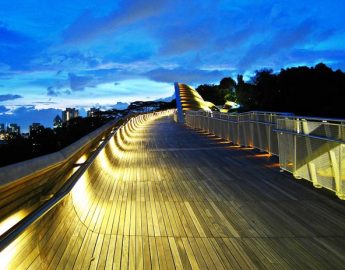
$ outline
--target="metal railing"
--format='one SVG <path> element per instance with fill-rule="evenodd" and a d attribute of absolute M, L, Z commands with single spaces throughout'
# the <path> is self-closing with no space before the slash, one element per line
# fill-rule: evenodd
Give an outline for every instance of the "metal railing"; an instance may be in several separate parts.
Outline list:
<path fill-rule="evenodd" d="M 274 155 L 279 155 L 278 150 L 278 143 L 277 136 L 275 132 L 277 117 L 282 116 L 293 115 L 289 113 L 263 112 L 254 111 L 240 114 L 228 114 L 216 112 L 191 111 L 187 111 L 185 116 L 186 122 L 189 126 L 207 131 L 219 137 L 232 142 L 238 145 L 252 147 L 256 148 Z"/>
<path fill-rule="evenodd" d="M 311 181 L 315 187 L 319 188 L 324 187 L 335 192 L 340 199 L 345 199 L 345 119 L 331 119 L 296 116 L 278 119 L 276 129 L 278 137 L 280 154 L 279 157 L 281 168 L 292 173 L 297 178 L 302 178 Z"/>
<path fill-rule="evenodd" d="M 106 147 L 110 147 L 108 142 L 112 139 L 127 141 L 118 134 L 122 133 L 128 133 L 130 129 L 150 119 L 163 116 L 171 115 L 174 110 L 167 110 L 165 111 L 160 111 L 137 115 L 133 115 L 122 120 L 124 120 L 122 125 L 118 127 L 111 127 L 111 129 L 100 141 L 98 146 L 90 152 L 90 156 L 81 164 L 75 164 L 79 167 L 67 181 L 63 184 L 59 190 L 53 194 L 50 199 L 47 200 L 41 205 L 7 230 L 7 231 L 0 235 L 0 252 L 3 250 L 29 227 L 40 219 L 61 202 L 69 194 L 81 177 L 98 157 L 100 152 L 104 150 Z"/>
<path fill-rule="evenodd" d="M 281 169 L 291 172 L 297 178 L 302 178 L 313 182 L 313 185 L 318 188 L 323 187 L 335 192 L 340 199 L 345 199 L 345 120 L 295 116 L 290 113 L 265 112 L 255 111 L 239 114 L 228 114 L 216 112 L 191 111 L 187 111 L 185 115 L 186 124 L 196 129 L 204 130 L 237 145 L 256 148 L 262 151 L 278 156 Z"/>

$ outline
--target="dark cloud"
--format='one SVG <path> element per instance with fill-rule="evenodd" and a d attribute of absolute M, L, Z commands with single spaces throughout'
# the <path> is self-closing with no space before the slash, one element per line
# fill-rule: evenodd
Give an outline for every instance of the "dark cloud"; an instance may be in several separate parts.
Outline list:
<path fill-rule="evenodd" d="M 73 73 L 68 73 L 68 78 L 65 80 L 56 80 L 51 86 L 47 87 L 47 95 L 50 96 L 54 97 L 58 96 L 62 94 L 70 95 L 73 91 L 82 91 L 87 87 L 94 87 L 98 84 L 93 81 L 95 81 L 93 76 L 85 75 L 87 76 L 81 75 L 77 75 Z M 66 87 L 70 87 L 67 90 Z"/>
<path fill-rule="evenodd" d="M 178 68 L 172 69 L 165 69 L 161 68 L 150 71 L 145 74 L 147 76 L 151 79 L 160 82 L 166 82 L 170 83 L 177 82 L 189 83 L 190 84 L 199 83 L 212 82 L 219 81 L 224 75 L 223 73 L 217 70 L 211 71 L 203 70 Z"/>
<path fill-rule="evenodd" d="M 64 38 L 66 42 L 79 42 L 88 40 L 98 36 L 113 32 L 119 28 L 157 15 L 162 10 L 168 6 L 169 1 L 165 0 L 155 1 L 157 0 L 125 0 L 127 1 L 122 1 L 119 7 L 108 15 L 101 17 L 97 17 L 89 10 L 85 12 L 71 25 L 67 29 L 64 34 Z"/>
<path fill-rule="evenodd" d="M 88 68 L 94 68 L 101 64 L 101 60 L 92 53 L 88 52 L 84 52 L 80 50 L 74 49 L 70 49 L 68 50 L 51 52 L 49 50 L 40 54 L 40 55 L 34 62 L 35 67 L 40 68 L 44 67 L 51 70 L 55 72 L 55 77 L 60 77 L 65 75 L 64 70 L 71 70 L 71 67 L 76 70 Z"/>
<path fill-rule="evenodd" d="M 40 53 L 45 46 L 43 42 L 39 42 L 26 35 L 10 29 L 5 26 L 0 24 L 0 58 L 1 64 L 9 67 L 10 69 L 21 70 L 26 69 L 24 70 L 30 69 L 30 64 L 33 59 Z"/>
<path fill-rule="evenodd" d="M 93 79 L 91 76 L 79 76 L 73 73 L 69 73 L 68 76 L 69 77 L 70 89 L 73 91 L 81 91 L 85 89 L 85 87 L 95 87 L 95 85 L 96 84 L 92 83 Z"/>
<path fill-rule="evenodd" d="M 12 100 L 16 99 L 23 98 L 23 96 L 15 94 L 3 94 L 5 95 L 0 95 L 0 102 L 10 100 Z"/>
<path fill-rule="evenodd" d="M 2 45 L 6 44 L 10 44 L 15 45 L 19 43 L 26 42 L 30 41 L 30 39 L 26 36 L 20 33 L 9 29 L 5 26 L 4 25 L 0 25 L 0 34 L 1 38 L 0 43 Z"/>
<path fill-rule="evenodd" d="M 50 96 L 55 97 L 59 95 L 59 90 L 52 86 L 51 86 L 47 88 L 47 95 Z"/>
<path fill-rule="evenodd" d="M 323 50 L 303 49 L 296 49 L 291 52 L 291 56 L 294 61 L 310 61 L 321 60 L 336 61 L 340 61 L 344 59 L 345 59 L 345 50 Z"/>
<path fill-rule="evenodd" d="M 4 113 L 9 111 L 9 109 L 2 105 L 0 105 L 0 114 Z"/>
<path fill-rule="evenodd" d="M 67 95 L 71 95 L 71 93 L 72 93 L 70 89 L 67 89 L 62 92 L 65 93 Z"/>
<path fill-rule="evenodd" d="M 127 107 L 130 105 L 127 103 L 122 102 L 118 102 L 112 107 L 119 110 L 123 110 L 128 108 Z"/>
<path fill-rule="evenodd" d="M 189 52 L 194 52 L 208 46 L 208 42 L 205 42 L 205 38 L 206 40 L 210 34 L 206 27 L 200 26 L 201 29 L 195 29 L 192 31 L 181 31 L 183 32 L 174 31 L 176 35 L 169 35 L 171 36 L 165 40 L 167 40 L 164 45 L 159 52 L 164 56 L 169 55 L 181 54 Z"/>
<path fill-rule="evenodd" d="M 292 27 L 289 27 L 273 34 L 271 38 L 263 40 L 255 44 L 251 45 L 242 59 L 238 63 L 238 69 L 248 69 L 253 67 L 253 65 L 259 62 L 260 63 L 264 60 L 266 63 L 269 62 L 274 66 L 278 65 L 280 60 L 284 58 L 284 54 L 289 53 L 300 45 L 320 41 L 319 38 L 326 38 L 327 35 L 321 34 L 320 33 L 317 26 L 317 22 L 313 19 L 309 18 Z M 330 30 L 328 34 L 333 33 Z"/>
<path fill-rule="evenodd" d="M 33 122 L 37 122 L 42 124 L 47 127 L 52 127 L 53 123 L 53 120 L 56 115 L 61 115 L 61 110 L 52 108 L 48 109 L 43 109 L 39 110 L 34 107 L 36 106 L 21 106 L 10 112 L 12 114 L 5 114 L 1 115 L 1 122 L 6 123 L 16 123 L 20 125 L 22 129 L 22 131 L 27 132 L 29 127 Z"/>

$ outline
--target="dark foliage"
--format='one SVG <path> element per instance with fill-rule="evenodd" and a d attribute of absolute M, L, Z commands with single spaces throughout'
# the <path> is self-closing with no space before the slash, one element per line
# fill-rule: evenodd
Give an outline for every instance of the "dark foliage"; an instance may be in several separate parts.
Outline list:
<path fill-rule="evenodd" d="M 220 85 L 213 85 L 205 84 L 197 87 L 196 89 L 200 95 L 201 95 L 204 100 L 209 101 L 216 105 L 223 105 L 225 102 L 226 101 L 225 96 L 230 93 L 228 89 L 222 89 L 218 86 Z"/>
<path fill-rule="evenodd" d="M 43 127 L 36 131 L 31 133 L 28 139 L 24 138 L 20 135 L 11 137 L 6 144 L 0 144 L 0 167 L 50 153 L 57 151 L 67 146 L 106 123 L 110 119 L 103 117 L 92 117 L 82 118 L 78 117 L 66 123 L 64 123 L 62 127 L 54 129 L 48 128 L 43 128 Z"/>
<path fill-rule="evenodd" d="M 174 100 L 170 102 L 139 101 L 131 103 L 127 110 L 118 110 L 114 109 L 109 111 L 104 112 L 100 111 L 95 113 L 95 117 L 75 118 L 65 123 L 60 127 L 54 129 L 41 127 L 30 134 L 28 139 L 24 138 L 20 135 L 16 136 L 12 134 L 5 144 L 0 144 L 0 167 L 32 158 L 58 151 L 74 142 L 103 125 L 111 119 L 123 117 L 132 113 L 139 113 L 157 110 L 163 110 L 172 108 L 176 108 L 176 101 Z"/>
<path fill-rule="evenodd" d="M 209 101 L 216 105 L 224 105 L 225 102 L 229 100 L 234 101 L 236 101 L 235 91 L 236 83 L 232 78 L 228 77 L 226 77 L 221 80 L 219 85 L 213 84 L 212 85 L 208 84 L 204 84 L 197 87 L 196 90 L 202 97 L 204 100 Z"/>
<path fill-rule="evenodd" d="M 239 103 L 243 106 L 242 110 L 255 110 L 278 111 L 292 112 L 297 115 L 344 118 L 345 116 L 345 108 L 342 97 L 345 92 L 345 74 L 339 70 L 334 71 L 324 64 L 320 63 L 314 67 L 298 67 L 283 69 L 276 75 L 270 70 L 264 69 L 256 72 L 250 83 L 244 83 L 242 76 L 238 76 L 238 83 L 236 87 L 236 92 Z"/>
<path fill-rule="evenodd" d="M 237 79 L 237 83 L 231 78 L 227 77 L 222 79 L 219 85 L 200 85 L 196 89 L 205 100 L 210 101 L 217 105 L 222 105 L 228 100 L 238 102 L 241 106 L 239 111 L 261 110 L 266 111 L 291 112 L 297 115 L 341 118 L 345 118 L 345 108 L 342 97 L 345 93 L 345 73 L 339 70 L 334 71 L 321 62 L 314 67 L 306 67 L 306 66 L 283 69 L 276 74 L 271 70 L 267 69 L 263 69 L 256 72 L 249 82 L 245 82 L 242 75 L 238 75 Z"/>

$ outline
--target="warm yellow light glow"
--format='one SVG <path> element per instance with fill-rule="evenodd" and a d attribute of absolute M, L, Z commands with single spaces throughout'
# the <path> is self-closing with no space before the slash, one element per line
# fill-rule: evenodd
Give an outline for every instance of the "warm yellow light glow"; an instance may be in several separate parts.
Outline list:
<path fill-rule="evenodd" d="M 229 148 L 241 148 L 241 146 L 239 145 L 233 145 L 229 146 Z"/>
<path fill-rule="evenodd" d="M 0 269 L 8 269 L 10 265 L 10 263 L 14 258 L 16 254 L 16 241 L 14 241 L 0 253 Z M 28 214 L 25 210 L 21 210 L 7 218 L 0 223 L 0 235 L 1 235 L 11 228 L 13 226 L 16 224 Z"/>
<path fill-rule="evenodd" d="M 7 231 L 9 229 L 16 224 L 27 215 L 26 211 L 22 210 L 10 216 L 4 220 L 0 223 L 0 235 L 1 235 Z"/>
<path fill-rule="evenodd" d="M 241 150 L 253 150 L 255 148 L 251 147 L 242 147 Z"/>
<path fill-rule="evenodd" d="M 82 155 L 78 160 L 77 159 L 76 165 L 73 169 L 73 173 L 77 171 L 82 164 L 87 160 L 87 154 Z"/>
<path fill-rule="evenodd" d="M 253 156 L 255 157 L 259 157 L 257 158 L 264 157 L 268 158 L 272 156 L 272 154 L 266 153 L 262 154 L 257 154 Z"/>
<path fill-rule="evenodd" d="M 83 220 L 84 216 L 86 215 L 88 211 L 86 210 L 90 207 L 90 203 L 92 200 L 92 193 L 88 190 L 89 180 L 88 172 L 85 172 L 73 188 L 71 192 L 72 200 L 75 209 L 77 213 L 81 220 Z"/>
<path fill-rule="evenodd" d="M 11 261 L 15 258 L 17 252 L 16 247 L 17 241 L 15 241 L 13 242 L 1 252 L 0 253 L 0 269 L 9 269 Z"/>
<path fill-rule="evenodd" d="M 266 164 L 265 167 L 270 168 L 276 168 L 280 167 L 280 163 L 274 163 L 272 164 Z"/>
<path fill-rule="evenodd" d="M 121 149 L 119 149 L 115 142 L 115 137 L 113 137 L 109 142 L 109 144 L 108 142 L 111 151 L 114 157 L 121 159 L 123 157 L 124 153 Z"/>
<path fill-rule="evenodd" d="M 179 94 L 182 106 L 182 110 L 184 111 L 195 110 L 199 110 L 201 109 L 205 111 L 211 112 L 211 108 L 216 106 L 212 103 L 204 100 L 196 90 L 189 86 L 184 84 L 179 83 L 178 86 L 179 90 Z"/>
<path fill-rule="evenodd" d="M 113 173 L 113 168 L 112 164 L 109 159 L 105 151 L 106 151 L 105 147 L 99 154 L 96 159 L 95 162 L 96 165 L 101 168 L 102 172 L 104 172 L 110 175 L 114 174 Z"/>

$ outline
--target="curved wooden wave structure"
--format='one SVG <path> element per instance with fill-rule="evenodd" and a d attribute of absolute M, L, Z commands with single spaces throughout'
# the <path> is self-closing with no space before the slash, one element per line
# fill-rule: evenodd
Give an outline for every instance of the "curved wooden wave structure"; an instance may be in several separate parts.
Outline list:
<path fill-rule="evenodd" d="M 47 233 L 55 231 L 56 228 L 63 229 L 62 223 L 65 215 L 68 221 L 74 216 L 74 222 L 82 224 L 89 231 L 96 233 L 104 233 L 104 231 L 93 228 L 93 224 L 89 224 L 83 217 L 89 213 L 88 206 L 91 210 L 93 202 L 99 199 L 98 203 L 107 199 L 102 196 L 104 190 L 102 188 L 104 183 L 110 184 L 114 179 L 110 178 L 111 168 L 119 162 L 130 148 L 130 141 L 135 140 L 135 136 L 142 125 L 162 116 L 173 113 L 171 111 L 165 111 L 136 116 L 118 129 L 115 134 L 118 123 L 114 121 L 107 124 L 64 149 L 58 152 L 5 167 L 0 169 L 0 235 L 49 200 L 88 159 L 91 153 L 95 151 L 100 144 L 107 136 L 111 136 L 111 138 L 90 166 L 78 181 L 71 193 L 37 222 L 33 224 L 18 238 L 0 253 L 0 269 L 25 269 L 31 265 L 33 259 L 39 254 L 34 263 L 40 262 L 37 268 L 48 269 L 50 263 L 45 258 L 47 250 L 43 244 L 42 237 L 47 237 Z M 50 239 L 51 242 L 57 239 Z"/>
<path fill-rule="evenodd" d="M 117 122 L 112 121 L 107 124 L 85 136 L 69 146 L 57 152 L 15 164 L 0 168 L 0 236 L 4 231 L 4 222 L 9 219 L 12 223 L 29 214 L 32 210 L 36 208 L 49 198 L 71 177 L 76 162 L 83 154 L 87 155 L 95 149 L 98 145 L 100 140 L 106 136 L 118 126 Z"/>
<path fill-rule="evenodd" d="M 209 134 L 199 133 L 173 122 L 170 111 L 139 116 L 132 119 L 106 138 L 93 162 L 88 162 L 89 158 L 81 158 L 75 167 L 76 173 L 85 166 L 86 170 L 68 195 L 45 215 L 26 229 L 19 237 L 0 253 L 0 269 L 342 269 L 345 264 L 344 248 L 345 244 L 345 209 L 343 204 L 279 172 L 278 166 L 264 155 L 252 153 L 252 149 L 236 147 Z"/>

